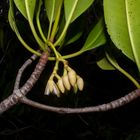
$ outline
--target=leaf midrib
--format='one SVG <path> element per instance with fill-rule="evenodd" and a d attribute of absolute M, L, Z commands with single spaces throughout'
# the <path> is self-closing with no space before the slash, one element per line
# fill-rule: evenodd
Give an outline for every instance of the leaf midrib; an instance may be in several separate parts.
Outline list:
<path fill-rule="evenodd" d="M 72 18 L 73 14 L 78 2 L 78 0 L 75 0 L 75 4 L 74 2 L 73 7 L 71 10 L 71 14 L 70 12 L 69 17 L 67 20 L 64 28 L 61 34 L 56 42 L 55 42 L 54 46 L 57 46 L 58 44 L 64 36 L 67 30 Z"/>
<path fill-rule="evenodd" d="M 103 29 L 102 27 L 94 39 L 90 44 L 89 42 L 89 46 L 88 44 L 85 50 L 87 50 L 89 47 L 90 46 L 94 43 L 101 34 L 103 30 Z M 84 47 L 83 46 L 83 48 L 84 48 Z"/>
<path fill-rule="evenodd" d="M 130 20 L 128 12 L 128 0 L 125 0 L 125 5 L 126 17 L 128 29 L 128 32 L 130 40 L 131 47 L 134 58 L 137 65 L 138 67 L 139 63 L 138 64 L 139 61 L 137 55 L 136 49 L 135 48 L 134 41 L 132 36 L 131 29 Z"/>

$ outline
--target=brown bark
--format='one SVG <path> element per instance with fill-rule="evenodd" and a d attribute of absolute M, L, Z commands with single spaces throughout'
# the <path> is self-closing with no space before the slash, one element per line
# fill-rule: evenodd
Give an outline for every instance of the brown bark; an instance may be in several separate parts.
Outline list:
<path fill-rule="evenodd" d="M 32 88 L 39 78 L 41 74 L 44 69 L 48 59 L 48 55 L 47 53 L 43 53 L 40 58 L 39 61 L 36 66 L 33 72 L 25 84 L 19 89 L 19 84 L 21 76 L 24 70 L 28 65 L 32 63 L 32 61 L 37 57 L 34 55 L 28 60 L 27 60 L 19 71 L 16 80 L 13 93 L 7 98 L 0 103 L 0 113 L 2 113 L 10 108 L 14 105 L 18 103 L 20 99 L 21 98 L 25 96 Z"/>
<path fill-rule="evenodd" d="M 42 104 L 31 100 L 26 98 L 25 96 L 32 88 L 35 84 L 38 79 L 39 79 L 40 75 L 44 69 L 48 59 L 48 54 L 44 53 L 43 53 L 38 62 L 33 72 L 25 84 L 20 88 L 19 89 L 19 85 L 21 78 L 21 77 L 24 71 L 27 67 L 27 66 L 31 64 L 33 60 L 35 60 L 37 56 L 35 55 L 34 55 L 24 63 L 22 67 L 20 68 L 16 78 L 14 89 L 13 93 L 10 96 L 0 103 L 0 113 L 2 113 L 7 110 L 11 107 L 19 102 L 24 103 L 31 106 L 53 112 L 66 114 L 77 113 L 83 113 L 107 111 L 113 109 L 123 106 L 132 101 L 140 96 L 140 89 L 137 89 L 122 97 L 118 99 L 108 103 L 96 106 L 87 107 L 79 108 L 75 108 L 59 107 L 55 107 Z"/>
<path fill-rule="evenodd" d="M 38 108 L 49 111 L 64 114 L 81 113 L 98 112 L 103 112 L 117 108 L 127 104 L 128 103 L 132 101 L 140 96 L 140 89 L 136 89 L 136 90 L 131 92 L 123 97 L 120 98 L 111 102 L 104 104 L 96 106 L 87 107 L 79 108 L 73 108 L 59 107 L 55 107 L 42 104 L 39 103 L 26 98 L 26 97 L 21 98 L 21 102 L 34 107 L 37 108 Z"/>

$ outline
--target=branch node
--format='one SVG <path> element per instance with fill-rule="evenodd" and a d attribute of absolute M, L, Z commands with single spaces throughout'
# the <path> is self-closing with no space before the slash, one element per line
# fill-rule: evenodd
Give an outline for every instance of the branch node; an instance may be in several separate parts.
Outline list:
<path fill-rule="evenodd" d="M 24 96 L 20 90 L 21 89 L 16 89 L 18 90 L 15 90 L 13 94 L 16 96 L 18 97 L 16 98 L 22 98 Z"/>

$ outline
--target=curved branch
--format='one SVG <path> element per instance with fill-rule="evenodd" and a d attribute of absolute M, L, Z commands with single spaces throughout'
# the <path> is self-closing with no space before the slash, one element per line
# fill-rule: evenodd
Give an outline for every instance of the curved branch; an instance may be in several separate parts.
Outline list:
<path fill-rule="evenodd" d="M 122 106 L 127 104 L 128 103 L 132 101 L 140 96 L 140 89 L 137 89 L 133 91 L 123 97 L 120 98 L 111 102 L 104 104 L 96 106 L 91 107 L 75 108 L 71 108 L 59 107 L 55 107 L 42 104 L 39 103 L 31 100 L 25 97 L 23 97 L 20 99 L 20 103 L 21 102 L 34 107 L 37 108 L 49 111 L 63 114 L 80 113 L 98 112 L 102 112 L 114 109 Z"/>
<path fill-rule="evenodd" d="M 32 63 L 32 61 L 36 59 L 36 57 L 38 56 L 34 55 L 24 63 L 22 67 L 19 70 L 17 75 L 13 93 L 10 96 L 0 103 L 0 113 L 2 113 L 7 110 L 11 107 L 19 102 L 24 103 L 31 106 L 42 109 L 47 110 L 53 112 L 66 114 L 77 113 L 83 113 L 107 111 L 113 109 L 120 107 L 132 101 L 140 96 L 140 89 L 137 89 L 122 97 L 118 99 L 108 103 L 96 106 L 87 107 L 79 108 L 73 108 L 59 107 L 55 107 L 42 104 L 31 100 L 25 97 L 25 96 L 32 88 L 36 82 L 39 78 L 41 74 L 44 69 L 48 59 L 48 55 L 47 53 L 43 53 L 38 62 L 33 72 L 29 78 L 23 86 L 19 89 L 19 86 L 20 80 L 24 70 L 26 69 L 28 65 Z"/>
<path fill-rule="evenodd" d="M 23 73 L 26 68 L 35 60 L 38 56 L 34 54 L 35 55 L 32 55 L 29 59 L 25 61 L 21 68 L 19 70 L 15 81 L 14 90 L 13 91 L 20 89 L 19 88 L 20 80 Z"/>
<path fill-rule="evenodd" d="M 46 62 L 47 64 L 49 54 L 44 52 L 43 52 L 39 60 L 39 61 L 36 66 L 33 72 L 30 77 L 26 82 L 20 89 L 21 94 L 25 96 L 32 88 L 35 84 L 39 78 L 46 65 Z"/>
<path fill-rule="evenodd" d="M 19 89 L 18 89 L 21 76 L 23 72 L 28 65 L 32 63 L 32 61 L 37 57 L 34 55 L 29 59 L 25 62 L 19 71 L 16 79 L 17 81 L 15 83 L 14 90 L 12 94 L 0 103 L 0 113 L 2 113 L 10 108 L 14 105 L 18 103 L 20 99 L 21 98 L 27 94 L 32 88 L 39 78 L 42 72 L 43 71 L 48 60 L 48 56 L 49 54 L 44 52 L 41 56 L 38 63 L 37 64 L 33 72 L 29 78 L 23 86 Z"/>

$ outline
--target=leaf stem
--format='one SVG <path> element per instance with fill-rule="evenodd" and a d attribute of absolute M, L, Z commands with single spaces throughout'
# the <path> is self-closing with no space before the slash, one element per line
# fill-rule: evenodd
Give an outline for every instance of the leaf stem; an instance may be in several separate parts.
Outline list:
<path fill-rule="evenodd" d="M 61 40 L 62 40 L 66 33 L 69 25 L 70 23 L 74 12 L 78 2 L 78 0 L 75 0 L 75 2 L 71 11 L 71 14 L 69 16 L 69 18 L 68 18 L 64 28 L 61 34 L 57 40 L 54 44 L 54 47 L 58 45 Z"/>
<path fill-rule="evenodd" d="M 43 51 L 46 51 L 45 45 L 42 41 L 37 34 L 37 33 L 34 26 L 30 13 L 29 6 L 29 2 L 28 4 L 29 0 L 25 0 L 25 5 L 28 19 L 29 24 L 32 32 L 38 44 Z"/>
<path fill-rule="evenodd" d="M 74 53 L 62 56 L 60 57 L 63 59 L 69 59 L 77 56 L 82 54 L 84 52 L 81 50 L 79 51 L 78 51 Z M 49 57 L 49 60 L 53 60 L 51 61 L 55 60 L 55 57 Z"/>
<path fill-rule="evenodd" d="M 128 79 L 132 81 L 134 85 L 138 88 L 140 88 L 140 84 L 134 79 L 135 78 L 130 75 L 130 74 L 120 67 L 114 58 L 110 57 L 108 53 L 106 53 L 106 56 L 109 62 L 119 71 L 128 78 Z"/>
<path fill-rule="evenodd" d="M 55 55 L 56 55 L 56 59 L 59 59 L 59 54 L 52 43 L 50 42 L 51 41 L 47 42 L 48 46 L 50 46 L 52 50 L 53 50 Z"/>
<path fill-rule="evenodd" d="M 81 50 L 79 51 L 78 51 L 74 53 L 62 56 L 63 59 L 67 59 L 75 57 L 82 54 L 84 52 Z"/>
<path fill-rule="evenodd" d="M 58 25 L 60 18 L 61 11 L 62 3 L 59 5 L 59 7 L 56 17 L 52 30 L 51 35 L 49 39 L 52 43 L 54 40 L 54 38 L 56 34 L 58 27 Z"/>
<path fill-rule="evenodd" d="M 42 38 L 45 43 L 47 42 L 47 40 L 42 30 L 42 29 L 39 18 L 40 13 L 42 4 L 42 0 L 40 0 L 39 3 L 38 10 L 36 16 L 36 21 L 39 32 Z"/>
<path fill-rule="evenodd" d="M 19 32 L 17 28 L 16 30 L 16 26 L 15 28 L 14 26 L 15 32 L 18 38 L 21 43 L 26 49 L 32 53 L 38 55 L 36 56 L 41 56 L 41 53 L 38 52 L 33 49 L 24 41 Z"/>
<path fill-rule="evenodd" d="M 54 2 L 53 4 L 54 0 L 52 0 L 53 6 L 51 9 L 52 10 L 51 15 L 51 19 L 49 21 L 49 27 L 48 31 L 47 40 L 49 40 L 52 28 L 53 21 L 53 17 L 55 6 Z"/>
<path fill-rule="evenodd" d="M 129 11 L 128 3 L 130 3 L 126 0 L 125 0 L 126 10 L 126 14 L 127 22 L 128 30 L 130 41 L 132 48 L 133 53 L 136 64 L 139 71 L 140 73 L 140 61 L 136 47 L 134 38 L 133 33 L 131 28 L 131 24 L 130 20 Z"/>
<path fill-rule="evenodd" d="M 9 22 L 11 22 L 11 25 L 18 39 L 25 48 L 32 53 L 38 55 L 36 56 L 41 56 L 41 54 L 35 50 L 30 47 L 23 39 L 21 36 L 17 27 L 14 15 L 14 12 L 13 1 L 10 1 L 10 7 L 8 15 Z"/>

